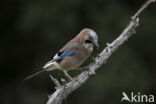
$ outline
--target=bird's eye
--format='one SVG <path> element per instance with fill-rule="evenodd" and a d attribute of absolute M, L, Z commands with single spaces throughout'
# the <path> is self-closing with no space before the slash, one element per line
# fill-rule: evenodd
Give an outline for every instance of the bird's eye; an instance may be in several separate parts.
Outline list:
<path fill-rule="evenodd" d="M 91 34 L 90 34 L 87 35 L 90 37 L 88 37 L 91 41 L 93 38 Z"/>
<path fill-rule="evenodd" d="M 92 41 L 90 40 L 85 40 L 85 43 L 92 43 Z"/>

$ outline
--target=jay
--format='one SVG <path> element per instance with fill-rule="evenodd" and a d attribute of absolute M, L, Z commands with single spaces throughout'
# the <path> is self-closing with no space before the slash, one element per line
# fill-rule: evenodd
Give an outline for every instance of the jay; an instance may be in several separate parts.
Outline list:
<path fill-rule="evenodd" d="M 63 71 L 66 77 L 72 80 L 72 79 L 67 72 L 69 70 L 76 70 L 81 68 L 78 68 L 81 64 L 85 62 L 87 58 L 91 55 L 94 46 L 98 48 L 99 47 L 98 42 L 98 37 L 96 33 L 91 29 L 87 28 L 80 30 L 80 33 L 67 43 L 64 47 L 59 50 L 57 54 L 53 57 L 53 59 L 48 62 L 40 69 L 34 72 L 29 76 L 24 79 L 25 80 L 29 79 L 38 74 L 44 71 L 51 71 L 57 69 L 59 69 Z"/>

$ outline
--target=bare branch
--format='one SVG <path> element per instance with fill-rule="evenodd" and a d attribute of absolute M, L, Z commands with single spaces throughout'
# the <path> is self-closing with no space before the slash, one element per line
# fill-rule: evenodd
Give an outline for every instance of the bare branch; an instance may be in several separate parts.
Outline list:
<path fill-rule="evenodd" d="M 134 16 L 132 16 L 132 19 L 136 19 L 141 13 L 143 10 L 147 8 L 149 4 L 154 3 L 156 0 L 147 0 L 146 3 L 145 2 L 139 10 L 138 10 Z"/>
<path fill-rule="evenodd" d="M 58 80 L 51 75 L 49 76 L 56 86 L 55 88 L 56 90 L 62 87 Z"/>
<path fill-rule="evenodd" d="M 122 45 L 128 38 L 134 34 L 137 26 L 138 26 L 139 22 L 139 17 L 138 19 L 139 14 L 141 14 L 146 7 L 153 2 L 155 2 L 155 0 L 148 0 L 137 12 L 132 18 L 132 20 L 130 22 L 120 35 L 119 37 L 114 40 L 111 44 L 107 43 L 107 47 L 95 58 L 95 62 L 88 65 L 89 69 L 84 71 L 80 74 L 78 75 L 76 80 L 73 80 L 67 83 L 56 90 L 50 97 L 47 103 L 48 104 L 60 104 L 62 101 L 64 99 L 75 90 L 80 87 L 83 83 L 85 83 L 90 76 L 91 75 L 95 74 L 95 72 L 101 65 L 105 63 L 112 54 L 114 52 L 118 49 L 118 47 Z"/>

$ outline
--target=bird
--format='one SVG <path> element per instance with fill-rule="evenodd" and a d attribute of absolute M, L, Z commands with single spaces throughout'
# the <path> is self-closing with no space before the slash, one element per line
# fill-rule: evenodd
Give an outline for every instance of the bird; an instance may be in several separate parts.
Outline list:
<path fill-rule="evenodd" d="M 89 28 L 84 28 L 71 40 L 60 49 L 53 58 L 49 61 L 41 68 L 25 78 L 24 80 L 27 80 L 37 75 L 42 72 L 47 71 L 51 71 L 57 69 L 62 70 L 67 78 L 71 80 L 73 80 L 72 79 L 68 73 L 66 73 L 70 70 L 78 70 L 82 68 L 79 68 L 79 66 L 84 63 L 91 54 L 93 51 L 94 47 L 99 48 L 98 40 L 98 36 L 95 31 Z"/>

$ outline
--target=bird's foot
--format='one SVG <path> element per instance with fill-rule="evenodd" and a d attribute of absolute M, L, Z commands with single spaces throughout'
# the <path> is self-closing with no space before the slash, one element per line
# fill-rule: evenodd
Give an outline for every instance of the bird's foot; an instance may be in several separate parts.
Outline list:
<path fill-rule="evenodd" d="M 81 68 L 82 71 L 90 69 L 89 68 L 89 66 L 86 66 Z"/>
<path fill-rule="evenodd" d="M 87 70 L 89 69 L 89 66 L 87 66 L 82 69 Z"/>
<path fill-rule="evenodd" d="M 74 79 L 66 72 L 68 71 L 64 70 L 63 71 L 66 77 L 69 81 L 72 81 Z"/>
<path fill-rule="evenodd" d="M 71 79 L 77 81 L 78 81 L 78 77 L 74 77 L 74 78 Z"/>

